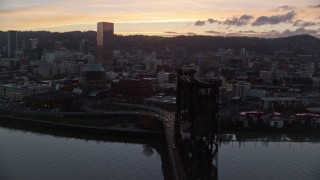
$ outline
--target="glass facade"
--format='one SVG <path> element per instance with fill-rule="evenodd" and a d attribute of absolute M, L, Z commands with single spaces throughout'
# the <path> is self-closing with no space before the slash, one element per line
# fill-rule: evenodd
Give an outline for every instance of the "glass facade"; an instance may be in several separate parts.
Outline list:
<path fill-rule="evenodd" d="M 113 23 L 105 22 L 98 22 L 97 25 L 97 58 L 98 62 L 102 64 L 106 71 L 113 71 L 114 69 L 113 50 L 112 44 L 114 32 L 114 25 Z"/>

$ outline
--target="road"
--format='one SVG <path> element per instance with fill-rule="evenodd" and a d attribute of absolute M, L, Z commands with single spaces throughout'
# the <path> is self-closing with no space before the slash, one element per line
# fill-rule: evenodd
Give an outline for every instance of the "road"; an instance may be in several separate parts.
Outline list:
<path fill-rule="evenodd" d="M 178 180 L 185 179 L 185 175 L 181 158 L 179 151 L 179 150 L 176 146 L 175 134 L 175 130 L 174 126 L 175 122 L 175 113 L 162 110 L 160 114 L 163 117 L 164 121 L 163 121 L 165 129 L 165 136 L 168 148 L 168 150 L 171 166 L 172 164 L 172 171 L 175 180 Z"/>

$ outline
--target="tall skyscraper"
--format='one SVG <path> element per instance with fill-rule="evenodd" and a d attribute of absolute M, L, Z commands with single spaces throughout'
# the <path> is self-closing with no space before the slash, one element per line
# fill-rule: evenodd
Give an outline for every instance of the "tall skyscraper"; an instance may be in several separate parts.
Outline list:
<path fill-rule="evenodd" d="M 102 64 L 106 71 L 113 71 L 114 69 L 113 49 L 112 44 L 114 32 L 114 25 L 113 23 L 105 22 L 98 22 L 97 25 L 97 58 L 98 62 Z"/>
<path fill-rule="evenodd" d="M 12 58 L 15 57 L 15 52 L 17 48 L 17 31 L 8 31 L 8 47 L 7 52 L 8 57 Z"/>

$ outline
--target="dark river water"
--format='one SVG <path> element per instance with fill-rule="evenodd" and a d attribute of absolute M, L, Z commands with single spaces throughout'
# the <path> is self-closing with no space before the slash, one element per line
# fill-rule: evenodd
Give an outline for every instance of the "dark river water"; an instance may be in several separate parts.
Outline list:
<path fill-rule="evenodd" d="M 115 139 L 103 139 L 97 140 L 74 137 L 67 137 L 37 133 L 34 132 L 0 127 L 0 180 L 96 180 L 121 180 L 132 179 L 136 180 L 147 179 L 153 179 L 157 180 L 170 179 L 169 171 L 168 167 L 162 166 L 168 164 L 166 155 L 164 142 L 149 142 L 145 140 Z"/>
<path fill-rule="evenodd" d="M 219 179 L 222 180 L 247 180 L 245 179 L 254 180 L 320 180 L 320 142 L 277 142 L 237 142 L 224 142 L 220 147 L 219 152 L 218 163 Z"/>
<path fill-rule="evenodd" d="M 52 133 L 47 134 L 31 131 L 0 127 L 0 180 L 86 180 L 90 179 L 95 180 L 122 180 L 135 179 L 144 180 L 171 179 L 169 171 L 168 157 L 165 152 L 165 146 L 163 142 L 131 139 L 121 139 L 85 138 L 68 134 L 64 135 Z M 237 180 L 241 179 L 264 180 L 320 180 L 320 143 L 315 143 L 307 142 L 301 143 L 285 142 L 281 143 L 273 142 L 248 142 L 244 143 L 234 142 L 224 142 L 220 145 L 218 160 L 218 168 L 219 180 Z"/>

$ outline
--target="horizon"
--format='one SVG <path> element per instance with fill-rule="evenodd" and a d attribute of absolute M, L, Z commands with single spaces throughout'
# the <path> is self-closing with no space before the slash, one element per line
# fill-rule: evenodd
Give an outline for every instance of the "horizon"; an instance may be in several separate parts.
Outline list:
<path fill-rule="evenodd" d="M 116 34 L 116 33 L 113 35 L 120 36 L 138 36 L 157 37 L 167 38 L 182 37 L 192 37 L 196 36 L 201 37 L 201 36 L 206 37 L 220 37 L 231 38 L 235 37 L 251 38 L 268 39 L 287 38 L 297 36 L 310 36 L 315 38 L 320 39 L 320 36 L 318 36 L 307 34 L 297 34 L 285 36 L 275 37 L 269 37 L 255 36 L 237 35 L 229 36 L 231 35 L 207 35 L 189 34 L 178 34 L 174 36 L 157 35 L 139 34 Z M 13 29 L 11 30 L 5 30 L 7 31 L 0 30 L 0 32 L 16 31 L 19 32 L 40 32 L 59 33 L 63 33 L 82 32 L 82 33 L 89 32 L 98 32 L 95 30 L 79 30 L 61 31 L 42 30 L 19 30 Z"/>
<path fill-rule="evenodd" d="M 99 0 L 90 1 L 84 0 L 75 2 L 58 0 L 54 1 L 48 0 L 44 1 L 32 0 L 27 4 L 20 0 L 2 0 L 0 10 L 0 19 L 2 22 L 0 26 L 0 30 L 5 31 L 13 29 L 21 31 L 37 31 L 41 30 L 53 32 L 83 31 L 96 30 L 96 22 L 106 21 L 115 23 L 115 33 L 123 35 L 138 35 L 163 36 L 167 37 L 183 35 L 235 36 L 260 37 L 284 37 L 303 34 L 308 34 L 320 38 L 320 18 L 319 14 L 320 6 L 319 1 L 315 0 L 299 0 L 292 2 L 271 0 L 267 2 L 262 2 L 255 0 L 250 0 L 245 2 L 238 0 L 231 2 L 225 2 L 221 0 L 207 1 L 209 0 L 202 0 L 195 2 L 188 0 L 180 0 L 173 2 L 166 0 L 159 2 L 154 0 L 146 2 L 139 0 L 123 0 L 119 2 L 106 2 Z"/>

